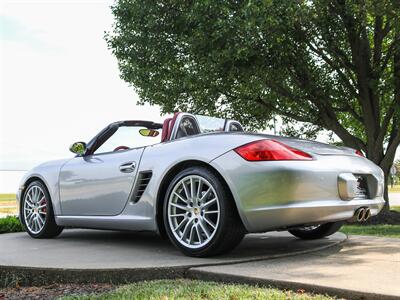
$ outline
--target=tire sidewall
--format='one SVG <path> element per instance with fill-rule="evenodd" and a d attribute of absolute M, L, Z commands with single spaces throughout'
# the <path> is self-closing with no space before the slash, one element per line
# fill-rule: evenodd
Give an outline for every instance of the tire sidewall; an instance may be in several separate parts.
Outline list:
<path fill-rule="evenodd" d="M 50 219 L 52 216 L 53 212 L 51 203 L 51 199 L 48 191 L 44 184 L 39 181 L 33 181 L 33 182 L 29 184 L 23 196 L 23 198 L 20 205 L 20 217 L 21 223 L 24 227 L 26 231 L 31 237 L 38 238 L 42 237 L 46 231 L 46 229 L 49 225 Z M 27 196 L 27 192 L 34 186 L 39 186 L 43 192 L 45 196 L 46 200 L 46 210 L 47 212 L 44 226 L 43 227 L 40 232 L 36 233 L 32 233 L 28 228 L 25 218 L 24 209 L 25 200 Z"/>
<path fill-rule="evenodd" d="M 203 256 L 204 253 L 208 252 L 217 246 L 217 241 L 221 240 L 221 237 L 224 233 L 226 219 L 225 215 L 226 209 L 226 201 L 229 201 L 226 192 L 218 178 L 211 172 L 209 170 L 202 167 L 191 167 L 178 173 L 171 182 L 166 192 L 163 204 L 163 220 L 167 235 L 172 243 L 179 249 L 187 255 L 192 256 Z M 168 207 L 169 199 L 173 189 L 180 180 L 189 175 L 194 175 L 202 177 L 208 181 L 213 187 L 218 197 L 220 209 L 220 217 L 217 230 L 210 242 L 202 247 L 193 249 L 186 247 L 179 242 L 174 235 L 171 230 L 168 218 Z"/>

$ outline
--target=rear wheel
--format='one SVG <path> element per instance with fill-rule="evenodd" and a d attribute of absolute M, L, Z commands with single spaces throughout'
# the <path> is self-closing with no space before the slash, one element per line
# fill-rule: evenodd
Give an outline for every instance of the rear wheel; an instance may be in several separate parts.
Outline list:
<path fill-rule="evenodd" d="M 176 247 L 180 249 L 183 253 L 190 256 L 203 257 L 221 254 L 230 251 L 239 244 L 244 235 L 245 231 L 237 212 L 234 202 L 229 193 L 224 186 L 220 179 L 207 169 L 202 167 L 193 167 L 182 171 L 173 179 L 167 191 L 163 209 L 164 223 L 169 238 Z"/>
<path fill-rule="evenodd" d="M 341 227 L 343 223 L 344 222 L 330 222 L 332 223 L 318 224 L 320 225 L 309 226 L 298 228 L 288 230 L 291 234 L 299 238 L 304 239 L 319 239 L 333 234 L 338 231 Z"/>
<path fill-rule="evenodd" d="M 57 225 L 55 221 L 51 200 L 49 193 L 43 183 L 39 181 L 34 181 L 28 186 L 21 202 L 20 215 L 21 222 L 30 236 L 34 238 L 50 238 L 58 236 L 64 228 Z"/>

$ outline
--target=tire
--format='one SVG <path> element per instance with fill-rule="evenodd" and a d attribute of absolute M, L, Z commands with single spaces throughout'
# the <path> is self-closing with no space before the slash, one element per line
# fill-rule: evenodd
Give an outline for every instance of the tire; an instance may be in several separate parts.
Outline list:
<path fill-rule="evenodd" d="M 314 229 L 314 226 L 299 228 L 292 229 L 288 230 L 288 232 L 297 237 L 303 239 L 310 240 L 315 239 L 319 239 L 333 234 L 339 230 L 343 224 L 343 222 L 330 222 L 332 223 L 327 223 L 318 225 Z"/>
<path fill-rule="evenodd" d="M 32 181 L 27 188 L 23 196 L 20 206 L 20 219 L 22 224 L 27 232 L 31 237 L 40 239 L 49 238 L 53 238 L 59 235 L 62 231 L 63 227 L 57 225 L 55 221 L 51 198 L 47 189 L 41 181 Z"/>
<path fill-rule="evenodd" d="M 230 193 L 218 177 L 211 171 L 203 167 L 190 167 L 177 174 L 170 184 L 167 190 L 163 207 L 163 220 L 167 235 L 173 244 L 186 255 L 196 257 L 206 257 L 218 255 L 229 252 L 239 244 L 244 236 L 245 230 L 239 216 L 233 199 Z"/>

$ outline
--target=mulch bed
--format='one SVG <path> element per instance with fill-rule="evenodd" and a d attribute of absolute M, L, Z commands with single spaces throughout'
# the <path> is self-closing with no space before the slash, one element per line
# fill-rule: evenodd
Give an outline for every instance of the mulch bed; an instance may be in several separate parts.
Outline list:
<path fill-rule="evenodd" d="M 392 210 L 388 211 L 390 212 L 386 212 L 382 214 L 380 214 L 376 217 L 374 217 L 370 218 L 367 222 L 361 223 L 359 224 L 366 225 L 374 225 L 383 224 L 396 225 L 400 225 L 400 212 Z"/>
<path fill-rule="evenodd" d="M 7 288 L 0 291 L 0 300 L 35 299 L 56 299 L 65 296 L 95 294 L 100 294 L 108 292 L 115 290 L 117 286 L 110 284 L 52 284 L 52 285 L 36 287 L 25 287 Z"/>

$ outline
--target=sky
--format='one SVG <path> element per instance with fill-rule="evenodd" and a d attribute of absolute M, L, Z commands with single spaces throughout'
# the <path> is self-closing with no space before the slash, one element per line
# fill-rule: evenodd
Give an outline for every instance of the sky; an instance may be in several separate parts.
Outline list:
<path fill-rule="evenodd" d="M 119 78 L 119 72 L 116 59 L 108 48 L 104 39 L 104 32 L 111 30 L 113 19 L 110 8 L 113 0 L 0 0 L 0 170 L 26 170 L 46 160 L 69 157 L 74 155 L 67 150 L 74 141 L 87 141 L 108 124 L 117 120 L 138 119 L 162 121 L 158 107 L 140 106 L 136 105 L 138 98 L 132 87 Z"/>
<path fill-rule="evenodd" d="M 158 107 L 142 106 L 136 105 L 138 98 L 132 87 L 119 78 L 119 72 L 116 58 L 110 52 L 103 37 L 105 31 L 110 31 L 113 21 L 110 6 L 114 1 L 86 0 L 53 0 L 49 1 L 41 0 L 0 0 L 0 166 L 0 170 L 17 169 L 27 170 L 43 161 L 74 156 L 67 148 L 75 141 L 87 141 L 108 124 L 117 120 L 138 119 L 162 121 Z"/>

